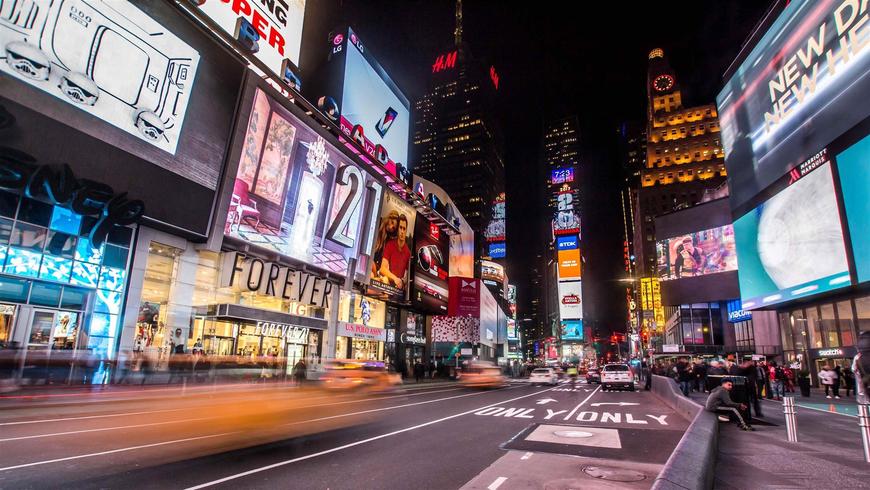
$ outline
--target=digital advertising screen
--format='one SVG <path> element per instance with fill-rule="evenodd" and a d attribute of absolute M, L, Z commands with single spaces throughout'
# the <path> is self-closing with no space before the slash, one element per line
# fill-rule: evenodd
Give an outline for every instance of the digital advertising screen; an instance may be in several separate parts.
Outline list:
<path fill-rule="evenodd" d="M 239 151 L 238 167 L 231 185 L 232 191 L 224 234 L 339 275 L 347 274 L 348 259 L 359 254 L 368 254 L 362 241 L 363 223 L 370 222 L 379 202 L 373 193 L 365 192 L 366 184 L 371 178 L 281 103 L 259 88 L 255 88 Z M 377 238 L 396 238 L 398 221 Z M 416 214 L 411 212 L 404 226 L 410 232 Z M 410 256 L 410 241 L 404 246 Z"/>
<path fill-rule="evenodd" d="M 574 168 L 566 168 L 564 169 L 555 169 L 551 171 L 551 184 L 558 184 L 569 183 L 574 182 Z"/>
<path fill-rule="evenodd" d="M 446 314 L 448 310 L 449 286 L 448 282 L 449 274 L 449 238 L 446 232 L 442 231 L 437 225 L 428 221 L 423 215 L 417 216 L 414 235 L 415 239 L 414 267 L 414 287 L 413 298 L 415 303 L 431 311 Z"/>
<path fill-rule="evenodd" d="M 733 208 L 741 206 L 776 181 L 794 165 L 825 146 L 870 115 L 866 97 L 870 90 L 870 44 L 866 40 L 867 4 L 857 0 L 791 0 L 731 75 L 717 97 L 718 111 Z"/>
<path fill-rule="evenodd" d="M 840 288 L 850 285 L 850 279 L 843 233 L 835 194 L 831 165 L 824 150 L 786 174 L 781 183 L 784 187 L 771 198 L 735 221 L 733 226 L 740 265 L 738 275 L 743 309 L 751 310 Z"/>
<path fill-rule="evenodd" d="M 507 333 L 506 335 L 509 340 L 515 340 L 519 338 L 519 336 L 516 319 L 511 318 L 507 318 Z"/>
<path fill-rule="evenodd" d="M 375 156 L 381 146 L 386 153 L 385 157 L 376 159 L 386 162 L 385 168 L 392 174 L 409 183 L 411 181 L 408 155 L 410 132 L 410 105 L 408 100 L 377 61 L 352 29 L 348 29 L 346 38 L 343 45 L 345 52 L 344 78 L 340 106 L 340 125 L 343 132 L 352 136 L 354 126 L 362 126 L 364 145 L 370 155 Z"/>
<path fill-rule="evenodd" d="M 557 209 L 553 222 L 554 235 L 576 234 L 580 234 L 580 213 L 579 202 L 575 202 L 575 190 L 566 184 L 562 184 L 564 185 L 555 193 Z"/>
<path fill-rule="evenodd" d="M 484 234 L 488 242 L 504 242 L 506 238 L 505 201 L 505 193 L 501 192 L 494 200 L 492 206 L 492 218 L 487 227 Z"/>
<path fill-rule="evenodd" d="M 575 235 L 569 235 L 556 237 L 557 261 L 558 275 L 559 279 L 581 279 L 581 263 L 582 259 L 579 247 L 579 238 Z"/>
<path fill-rule="evenodd" d="M 738 266 L 734 232 L 732 225 L 728 225 L 671 238 L 657 242 L 658 270 L 658 276 L 663 281 L 688 277 L 695 277 L 729 271 L 737 270 Z"/>
<path fill-rule="evenodd" d="M 840 184 L 851 241 L 858 283 L 870 280 L 870 191 L 870 136 L 865 136 L 859 141 L 835 156 L 839 173 Z"/>
<path fill-rule="evenodd" d="M 581 281 L 559 281 L 558 285 L 559 311 L 561 320 L 578 320 L 583 318 Z"/>
<path fill-rule="evenodd" d="M 414 254 L 411 249 L 414 242 L 414 234 L 416 218 L 416 210 L 392 192 L 385 192 L 383 200 L 372 256 L 372 262 L 370 270 L 370 288 L 387 296 L 398 299 L 404 297 L 410 275 L 409 270 Z"/>
<path fill-rule="evenodd" d="M 560 322 L 560 333 L 562 341 L 583 341 L 584 337 L 583 332 L 583 320 L 565 320 Z"/>
<path fill-rule="evenodd" d="M 496 243 L 490 243 L 488 246 L 488 254 L 490 258 L 495 259 L 501 259 L 506 257 L 506 242 L 498 242 Z"/>
<path fill-rule="evenodd" d="M 253 52 L 254 56 L 265 64 L 276 74 L 283 78 L 286 59 L 298 67 L 301 47 L 306 0 L 280 0 L 265 2 L 253 0 L 244 1 L 204 1 L 190 2 L 197 4 L 200 11 L 214 22 L 231 37 L 238 40 L 244 51 Z"/>
<path fill-rule="evenodd" d="M 462 277 L 474 277 L 475 273 L 474 254 L 474 231 L 459 211 L 454 202 L 442 188 L 424 178 L 413 175 L 413 188 L 428 201 L 432 202 L 431 195 L 438 200 L 446 215 L 441 215 L 447 221 L 456 225 L 460 233 L 449 237 L 450 246 L 450 254 L 449 265 L 450 275 Z"/>
<path fill-rule="evenodd" d="M 486 281 L 493 281 L 503 286 L 506 279 L 504 267 L 497 263 L 485 260 L 481 260 L 481 280 Z"/>

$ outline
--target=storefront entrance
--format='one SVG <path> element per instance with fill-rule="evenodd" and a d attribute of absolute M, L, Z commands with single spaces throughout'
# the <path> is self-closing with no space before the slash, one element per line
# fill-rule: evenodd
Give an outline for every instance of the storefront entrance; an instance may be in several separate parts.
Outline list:
<path fill-rule="evenodd" d="M 73 350 L 77 348 L 78 338 L 80 313 L 71 311 L 39 310 L 33 310 L 30 328 L 27 338 L 27 350 L 36 351 Z"/>

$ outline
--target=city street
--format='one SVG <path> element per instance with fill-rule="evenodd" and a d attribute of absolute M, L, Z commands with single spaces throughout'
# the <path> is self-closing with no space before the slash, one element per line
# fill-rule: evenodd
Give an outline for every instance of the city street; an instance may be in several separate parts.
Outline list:
<path fill-rule="evenodd" d="M 161 390 L 144 394 L 136 401 L 112 401 L 92 394 L 40 402 L 42 408 L 15 408 L 14 399 L 0 399 L 1 446 L 5 455 L 0 472 L 0 488 L 48 488 L 65 486 L 79 488 L 274 488 L 276 482 L 298 488 L 458 488 L 477 478 L 500 479 L 501 488 L 522 488 L 511 480 L 513 474 L 536 479 L 540 485 L 567 464 L 578 482 L 594 483 L 576 461 L 620 460 L 623 465 L 650 469 L 649 485 L 688 425 L 648 392 L 603 392 L 598 385 L 540 387 L 518 382 L 500 390 L 472 390 L 448 383 L 408 388 L 402 393 L 357 397 L 326 395 L 319 391 L 307 394 L 287 420 L 294 420 L 285 430 L 286 439 L 270 434 L 267 443 L 245 437 L 243 422 L 233 427 L 194 391 L 186 393 L 187 400 Z M 263 403 L 257 389 L 235 389 L 214 394 L 213 403 Z M 545 458 L 560 454 L 582 456 L 583 460 L 555 461 Z M 514 454 L 522 466 L 501 467 L 502 460 Z M 324 432 L 294 437 L 296 426 Z M 345 422 L 332 426 L 325 423 L 337 420 Z M 544 462 L 554 468 L 542 472 Z"/>

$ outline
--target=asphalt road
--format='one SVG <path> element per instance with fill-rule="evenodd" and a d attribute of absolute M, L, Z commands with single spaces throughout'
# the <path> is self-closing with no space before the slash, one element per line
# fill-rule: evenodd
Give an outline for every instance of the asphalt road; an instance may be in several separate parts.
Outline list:
<path fill-rule="evenodd" d="M 288 389 L 234 388 L 212 392 L 189 390 L 182 397 L 175 391 L 126 392 L 123 396 L 83 395 L 65 399 L 0 401 L 0 488 L 308 488 L 351 489 L 458 488 L 504 473 L 498 465 L 511 453 L 530 465 L 524 473 L 546 479 L 548 466 L 564 464 L 564 460 L 545 459 L 543 455 L 564 455 L 659 467 L 677 444 L 688 423 L 647 392 L 602 392 L 597 385 L 538 387 L 522 383 L 498 390 L 471 390 L 452 384 L 409 388 L 401 393 L 350 396 Z M 495 476 L 496 489 L 521 488 L 508 476 Z"/>

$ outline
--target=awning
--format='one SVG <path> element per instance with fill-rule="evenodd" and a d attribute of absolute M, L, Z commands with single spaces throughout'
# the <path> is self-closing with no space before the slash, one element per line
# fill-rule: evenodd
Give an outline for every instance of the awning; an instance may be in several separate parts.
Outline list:
<path fill-rule="evenodd" d="M 223 320 L 250 322 L 264 322 L 293 325 L 320 330 L 326 330 L 328 324 L 327 320 L 316 318 L 299 316 L 277 311 L 232 304 L 217 304 L 201 309 L 199 313 L 207 317 Z"/>

